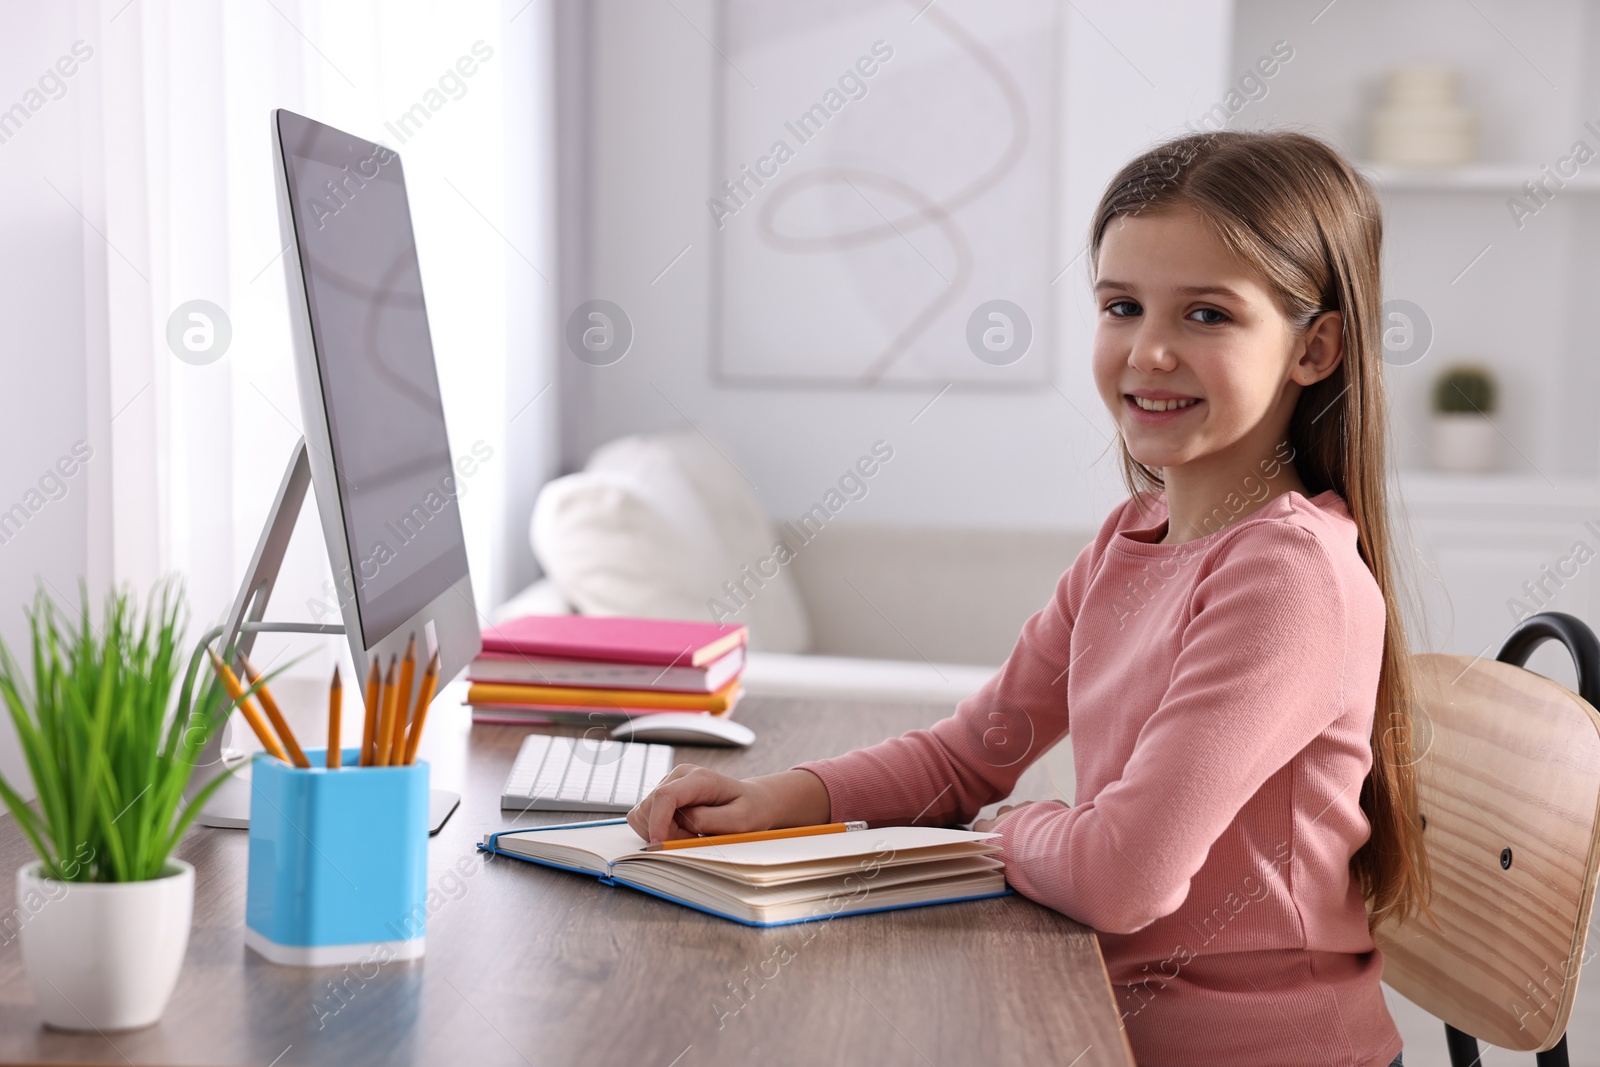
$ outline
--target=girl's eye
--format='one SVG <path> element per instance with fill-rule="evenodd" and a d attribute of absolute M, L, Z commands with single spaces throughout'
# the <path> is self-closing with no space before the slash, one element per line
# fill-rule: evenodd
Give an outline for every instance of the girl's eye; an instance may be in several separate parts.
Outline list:
<path fill-rule="evenodd" d="M 1107 305 L 1106 310 L 1114 317 L 1131 317 L 1140 313 L 1141 309 L 1137 303 L 1131 300 L 1122 299 L 1113 301 Z"/>
<path fill-rule="evenodd" d="M 1229 320 L 1228 316 L 1216 308 L 1201 308 L 1191 313 L 1191 317 L 1206 325 L 1218 325 Z"/>

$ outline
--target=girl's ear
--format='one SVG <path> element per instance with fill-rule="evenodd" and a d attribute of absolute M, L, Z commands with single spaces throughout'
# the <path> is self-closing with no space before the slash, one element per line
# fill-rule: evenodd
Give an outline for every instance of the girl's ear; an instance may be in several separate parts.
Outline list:
<path fill-rule="evenodd" d="M 1291 369 L 1291 379 L 1303 386 L 1309 386 L 1326 378 L 1337 368 L 1343 357 L 1343 317 L 1339 311 L 1326 311 L 1316 317 L 1303 335 L 1300 355 Z"/>

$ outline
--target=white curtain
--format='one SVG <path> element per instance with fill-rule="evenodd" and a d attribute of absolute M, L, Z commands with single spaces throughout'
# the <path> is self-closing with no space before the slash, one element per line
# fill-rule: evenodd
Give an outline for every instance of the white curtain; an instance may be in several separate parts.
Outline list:
<path fill-rule="evenodd" d="M 301 425 L 291 354 L 269 127 L 270 109 L 284 107 L 397 149 L 403 161 L 453 454 L 488 456 L 462 484 L 463 519 L 480 611 L 515 592 L 523 517 L 507 514 L 508 486 L 546 474 L 554 448 L 554 389 L 529 406 L 553 372 L 547 340 L 555 302 L 551 165 L 550 0 L 487 5 L 266 0 L 224 5 L 193 0 L 102 0 L 80 6 L 83 25 L 94 32 L 98 105 L 84 119 L 85 218 L 103 239 L 85 236 L 92 256 L 90 307 L 104 306 L 105 323 L 90 345 L 91 400 L 111 423 L 109 522 L 96 522 L 94 536 L 111 538 L 90 556 L 109 561 L 110 578 L 142 591 L 163 574 L 184 575 L 196 629 L 221 618 L 236 592 Z M 267 617 L 309 620 L 329 575 L 310 496 Z M 223 357 L 203 366 L 180 360 L 168 344 L 168 319 L 191 299 L 222 307 L 231 325 L 231 342 Z M 262 638 L 261 659 L 311 652 L 297 671 L 325 675 L 338 640 Z"/>

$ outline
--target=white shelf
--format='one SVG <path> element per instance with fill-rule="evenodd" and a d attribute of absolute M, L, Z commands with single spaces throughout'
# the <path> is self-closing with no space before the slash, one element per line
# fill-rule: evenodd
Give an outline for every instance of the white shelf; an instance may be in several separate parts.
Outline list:
<path fill-rule="evenodd" d="M 1398 480 L 1391 484 L 1391 490 L 1408 504 L 1426 506 L 1460 506 L 1486 510 L 1481 514 L 1505 517 L 1522 509 L 1573 508 L 1589 510 L 1600 504 L 1600 480 L 1572 475 L 1553 475 L 1549 481 L 1536 474 L 1505 473 L 1459 474 L 1427 470 L 1405 469 L 1398 472 Z"/>
<path fill-rule="evenodd" d="M 1382 190 L 1430 192 L 1478 192 L 1522 195 L 1525 182 L 1538 180 L 1546 177 L 1541 164 L 1479 164 L 1454 167 L 1420 168 L 1361 163 L 1358 168 Z M 1561 179 L 1565 186 L 1554 187 L 1556 192 L 1600 192 L 1600 165 L 1591 165 L 1580 169 L 1574 177 Z"/>

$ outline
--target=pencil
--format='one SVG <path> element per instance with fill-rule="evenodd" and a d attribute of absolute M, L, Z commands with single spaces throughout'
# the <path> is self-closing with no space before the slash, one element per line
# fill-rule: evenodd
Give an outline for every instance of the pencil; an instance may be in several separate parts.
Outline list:
<path fill-rule="evenodd" d="M 267 752 L 285 762 L 290 762 L 288 757 L 254 706 L 244 695 L 244 690 L 234 673 L 214 650 L 207 648 L 215 671 L 232 699 L 237 702 L 238 707 Z"/>
<path fill-rule="evenodd" d="M 408 723 L 412 705 L 413 685 L 415 669 L 415 638 L 412 634 L 402 659 L 397 708 L 389 750 L 389 765 L 398 765 L 402 764 Z"/>
<path fill-rule="evenodd" d="M 431 658 L 424 673 L 404 752 L 403 764 L 410 765 L 414 763 L 429 706 L 433 697 L 439 670 L 439 658 L 436 651 Z"/>
<path fill-rule="evenodd" d="M 291 761 L 296 767 L 309 768 L 310 764 L 274 698 L 249 659 L 241 653 L 239 658 L 248 685 L 255 686 L 260 682 L 256 695 L 273 727 L 287 752 Z"/>
<path fill-rule="evenodd" d="M 386 766 L 389 762 L 390 745 L 393 732 L 393 721 L 397 706 L 399 692 L 397 674 L 396 657 L 391 654 L 391 660 L 385 677 L 383 697 L 379 717 L 374 762 L 375 766 Z"/>
<path fill-rule="evenodd" d="M 364 693 L 365 707 L 365 717 L 359 762 L 361 766 L 370 766 L 374 764 L 378 708 L 380 704 L 382 687 L 379 662 L 375 657 L 371 664 Z"/>
<path fill-rule="evenodd" d="M 867 829 L 867 823 L 863 821 L 844 822 L 731 834 L 694 837 L 670 840 L 648 845 L 640 851 L 657 851 L 731 844 L 746 842 L 819 835 L 862 830 Z"/>
<path fill-rule="evenodd" d="M 339 769 L 342 764 L 341 736 L 342 688 L 340 672 L 336 664 L 333 674 L 329 692 L 328 741 L 326 756 L 326 766 L 330 769 Z"/>

